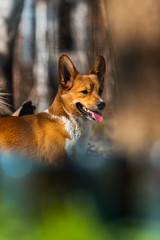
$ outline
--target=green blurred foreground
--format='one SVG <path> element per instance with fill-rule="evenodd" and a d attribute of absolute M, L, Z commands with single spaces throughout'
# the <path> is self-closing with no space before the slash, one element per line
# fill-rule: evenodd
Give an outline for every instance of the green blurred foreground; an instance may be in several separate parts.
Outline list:
<path fill-rule="evenodd" d="M 35 217 L 23 212 L 22 207 L 15 204 L 13 207 L 12 202 L 7 203 L 1 199 L 0 212 L 0 240 L 14 240 L 18 239 L 29 240 L 39 240 L 43 239 L 48 240 L 52 239 L 57 240 L 111 240 L 115 239 L 122 240 L 159 240 L 160 228 L 160 222 L 152 221 L 148 222 L 144 220 L 140 222 L 132 219 L 122 219 L 118 221 L 114 221 L 106 223 L 102 222 L 96 208 L 91 199 L 86 200 L 84 199 L 80 201 L 75 198 L 74 199 L 70 198 L 65 200 L 65 205 L 60 205 L 54 201 L 50 206 L 45 206 L 45 212 L 40 213 L 38 218 Z"/>
<path fill-rule="evenodd" d="M 101 240 L 160 240 L 159 183 L 159 172 L 149 166 L 136 166 L 129 168 L 125 157 L 113 155 L 103 161 L 97 160 L 101 165 L 96 164 L 94 169 L 92 163 L 93 159 L 83 159 L 89 164 L 78 165 L 79 163 L 61 168 L 56 168 L 48 166 L 35 165 L 28 161 L 24 161 L 12 155 L 0 155 L 0 240 Z"/>

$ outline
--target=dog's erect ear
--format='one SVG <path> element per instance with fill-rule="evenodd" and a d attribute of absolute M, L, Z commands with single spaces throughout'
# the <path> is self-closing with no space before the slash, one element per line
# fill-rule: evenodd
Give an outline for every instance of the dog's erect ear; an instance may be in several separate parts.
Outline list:
<path fill-rule="evenodd" d="M 77 74 L 78 74 L 78 71 L 77 71 L 69 57 L 66 55 L 62 55 L 61 57 L 60 55 L 59 64 L 59 83 L 63 88 L 68 89 L 72 87 L 74 79 L 75 79 Z"/>
<path fill-rule="evenodd" d="M 90 74 L 94 74 L 97 75 L 99 80 L 102 85 L 103 85 L 104 81 L 104 76 L 106 67 L 106 63 L 104 57 L 100 55 L 96 58 L 96 60 L 93 67 L 92 68 L 90 72 Z"/>

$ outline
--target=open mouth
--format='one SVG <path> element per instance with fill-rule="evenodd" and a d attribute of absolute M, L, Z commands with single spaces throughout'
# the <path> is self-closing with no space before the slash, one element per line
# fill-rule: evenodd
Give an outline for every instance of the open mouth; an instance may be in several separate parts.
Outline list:
<path fill-rule="evenodd" d="M 96 111 L 93 111 L 85 107 L 85 106 L 78 102 L 77 104 L 76 102 L 76 105 L 79 111 L 86 117 L 91 120 L 96 120 L 94 121 L 100 122 L 104 119 L 103 118 L 100 112 Z"/>

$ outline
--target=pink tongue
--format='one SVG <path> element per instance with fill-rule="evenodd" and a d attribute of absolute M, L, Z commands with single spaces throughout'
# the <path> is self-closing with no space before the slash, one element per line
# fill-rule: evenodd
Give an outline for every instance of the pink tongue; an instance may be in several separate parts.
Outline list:
<path fill-rule="evenodd" d="M 103 117 L 102 116 L 97 114 L 94 112 L 90 111 L 92 115 L 92 116 L 97 122 L 101 122 L 103 119 Z"/>

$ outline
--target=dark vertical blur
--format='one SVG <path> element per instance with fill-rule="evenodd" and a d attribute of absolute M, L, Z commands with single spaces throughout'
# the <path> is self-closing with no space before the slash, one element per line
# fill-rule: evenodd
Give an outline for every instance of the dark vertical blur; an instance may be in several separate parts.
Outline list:
<path fill-rule="evenodd" d="M 121 1 L 117 1 L 108 1 L 108 11 L 110 22 L 110 27 L 112 39 L 112 43 L 115 49 L 114 53 L 116 58 L 118 77 L 117 85 L 118 91 L 118 95 L 116 101 L 117 108 L 116 110 L 115 137 L 121 145 L 121 147 L 128 151 L 129 153 L 134 154 L 141 152 L 147 152 L 156 141 L 159 140 L 160 134 L 159 119 L 160 121 L 160 84 L 159 80 L 160 76 L 160 70 L 159 66 L 160 62 L 160 41 L 159 16 L 160 4 L 158 0 L 150 1 L 124 1 L 122 5 Z"/>
<path fill-rule="evenodd" d="M 65 0 L 61 2 L 59 2 L 58 11 L 59 29 L 59 38 L 58 47 L 60 50 L 61 51 L 72 51 L 73 49 L 73 45 L 74 33 L 72 36 L 71 21 L 71 15 L 73 7 L 73 2 L 67 1 L 69 0 Z"/>

